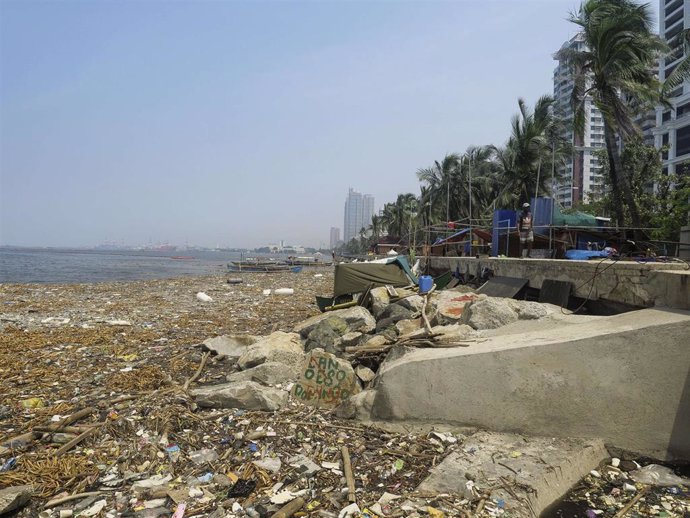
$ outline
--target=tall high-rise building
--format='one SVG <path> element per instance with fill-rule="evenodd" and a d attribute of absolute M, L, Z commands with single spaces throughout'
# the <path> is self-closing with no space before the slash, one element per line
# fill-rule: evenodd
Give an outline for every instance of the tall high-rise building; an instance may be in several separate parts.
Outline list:
<path fill-rule="evenodd" d="M 655 143 L 656 147 L 668 146 L 668 151 L 662 153 L 664 171 L 670 173 L 679 173 L 679 164 L 690 160 L 690 81 L 686 81 L 683 85 L 678 86 L 670 95 L 671 107 L 661 106 L 657 108 L 656 116 Z M 659 77 L 662 82 L 667 78 L 686 55 L 684 46 L 678 35 L 685 29 L 690 28 L 690 3 L 686 0 L 660 0 L 660 11 L 659 34 L 673 49 L 669 56 L 660 60 L 659 67 Z"/>
<path fill-rule="evenodd" d="M 330 247 L 332 250 L 335 249 L 340 241 L 340 229 L 336 227 L 331 227 L 330 232 Z"/>
<path fill-rule="evenodd" d="M 350 241 L 353 237 L 358 237 L 361 229 L 366 228 L 371 224 L 371 219 L 374 213 L 374 197 L 370 195 L 357 192 L 350 188 L 348 194 L 345 204 L 344 217 L 343 238 L 346 243 Z"/>
<path fill-rule="evenodd" d="M 555 197 L 564 207 L 571 207 L 574 203 L 582 201 L 588 202 L 592 193 L 597 191 L 602 185 L 601 165 L 594 151 L 605 147 L 603 116 L 594 104 L 591 98 L 585 99 L 585 123 L 584 132 L 582 137 L 576 134 L 573 128 L 574 113 L 571 102 L 575 79 L 573 69 L 567 61 L 558 59 L 558 53 L 553 57 L 559 61 L 554 71 L 554 91 L 555 107 L 558 113 L 565 118 L 566 134 L 566 139 L 573 144 L 573 153 L 564 166 L 557 171 L 560 180 L 555 183 Z M 584 50 L 586 46 L 582 35 L 578 34 L 563 44 L 562 48 L 572 48 L 576 50 Z"/>

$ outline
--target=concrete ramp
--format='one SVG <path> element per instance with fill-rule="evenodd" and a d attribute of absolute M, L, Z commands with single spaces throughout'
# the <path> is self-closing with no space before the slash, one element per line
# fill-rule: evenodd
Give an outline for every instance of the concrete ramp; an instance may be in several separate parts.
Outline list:
<path fill-rule="evenodd" d="M 440 349 L 418 349 L 381 365 L 371 415 L 376 419 L 442 421 L 500 431 L 545 436 L 602 438 L 607 444 L 659 458 L 690 458 L 690 312 L 646 309 L 610 317 L 595 317 L 575 325 L 553 326 L 520 334 L 495 336 L 466 348 Z"/>

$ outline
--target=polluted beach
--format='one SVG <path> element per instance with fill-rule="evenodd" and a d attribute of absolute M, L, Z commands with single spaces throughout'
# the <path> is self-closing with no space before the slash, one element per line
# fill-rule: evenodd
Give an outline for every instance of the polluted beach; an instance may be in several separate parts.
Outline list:
<path fill-rule="evenodd" d="M 0 518 L 690 518 L 690 0 L 406 1 L 87 1 L 1 0 L 0 13 Z"/>
<path fill-rule="evenodd" d="M 453 408 L 444 398 L 466 399 L 472 374 L 458 368 L 456 379 L 444 381 L 444 365 L 459 360 L 491 377 L 492 364 L 471 366 L 471 357 L 491 356 L 490 364 L 501 363 L 501 342 L 538 333 L 542 338 L 562 326 L 582 329 L 578 336 L 588 336 L 593 326 L 610 331 L 620 317 L 566 316 L 555 305 L 483 295 L 469 286 L 421 291 L 413 284 L 367 289 L 366 302 L 321 313 L 314 301 L 315 295 L 356 288 L 362 277 L 405 278 L 408 262 L 398 259 L 384 266 L 352 263 L 333 267 L 267 274 L 247 273 L 231 284 L 226 273 L 192 278 L 73 285 L 3 285 L 0 297 L 2 376 L 0 463 L 0 511 L 19 516 L 201 516 L 224 517 L 317 516 L 325 518 L 367 516 L 572 516 L 565 511 L 575 509 L 584 516 L 656 516 L 685 516 L 690 509 L 687 469 L 635 453 L 616 428 L 599 432 L 606 439 L 559 433 L 512 433 L 496 414 L 500 401 L 487 399 L 480 413 L 497 424 L 485 427 L 469 408 L 450 417 L 427 397 Z M 544 376 L 537 359 L 531 358 L 533 384 Z M 644 448 L 660 451 L 653 433 Z M 497 388 L 499 400 L 512 398 Z M 518 412 L 535 412 L 525 404 Z M 510 362 L 520 369 L 519 357 Z M 412 364 L 416 374 L 404 370 Z"/>

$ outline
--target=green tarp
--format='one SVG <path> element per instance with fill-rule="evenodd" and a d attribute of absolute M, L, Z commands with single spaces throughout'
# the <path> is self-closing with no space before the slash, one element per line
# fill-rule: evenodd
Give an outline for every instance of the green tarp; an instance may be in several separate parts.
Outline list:
<path fill-rule="evenodd" d="M 417 282 L 415 277 L 412 273 L 407 262 L 404 258 L 395 258 L 386 264 L 378 263 L 346 263 L 335 265 L 334 297 L 347 294 L 364 292 L 371 287 L 390 285 L 397 287 L 406 286 Z"/>
<path fill-rule="evenodd" d="M 599 226 L 596 219 L 593 215 L 578 211 L 568 214 L 563 214 L 560 210 L 558 206 L 556 206 L 553 215 L 553 225 L 556 226 L 590 227 L 595 227 Z"/>

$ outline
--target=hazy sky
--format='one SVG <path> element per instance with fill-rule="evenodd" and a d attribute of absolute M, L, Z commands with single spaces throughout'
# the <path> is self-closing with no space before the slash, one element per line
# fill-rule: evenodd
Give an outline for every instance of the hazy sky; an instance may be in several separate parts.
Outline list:
<path fill-rule="evenodd" d="M 0 1 L 0 244 L 86 246 L 109 240 L 137 243 L 162 242 L 252 247 L 280 240 L 314 246 L 328 243 L 330 226 L 342 227 L 344 201 L 349 187 L 375 196 L 377 209 L 401 192 L 420 192 L 414 171 L 473 144 L 504 143 L 519 95 L 531 104 L 542 94 L 552 92 L 553 53 L 576 31 L 566 18 L 578 0 L 336 1 L 172 1 Z"/>

